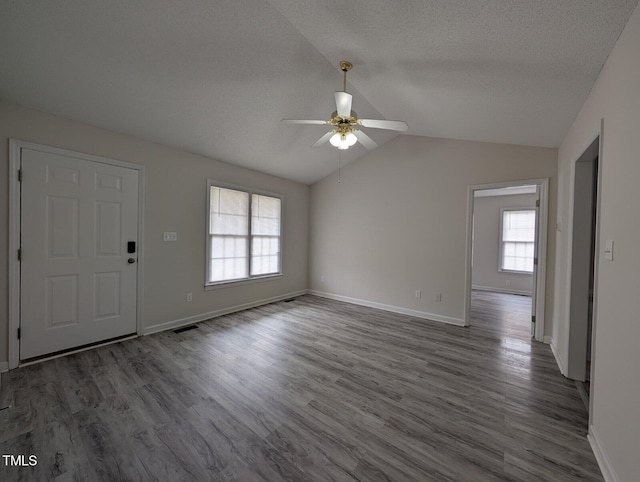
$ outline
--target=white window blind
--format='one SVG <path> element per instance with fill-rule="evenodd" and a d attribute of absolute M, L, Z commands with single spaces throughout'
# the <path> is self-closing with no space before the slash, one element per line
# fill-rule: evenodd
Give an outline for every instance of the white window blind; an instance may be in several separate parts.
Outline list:
<path fill-rule="evenodd" d="M 252 276 L 276 273 L 279 271 L 280 248 L 280 227 L 281 199 L 262 195 L 252 194 L 252 216 L 251 229 L 252 241 L 251 274 Z"/>
<path fill-rule="evenodd" d="M 227 188 L 214 185 L 209 182 L 208 257 L 207 284 L 215 284 L 271 275 L 279 274 L 281 263 L 281 198 L 255 193 L 239 189 Z"/>
<path fill-rule="evenodd" d="M 502 245 L 501 270 L 508 271 L 533 272 L 535 233 L 535 210 L 504 210 L 502 213 Z"/>
<path fill-rule="evenodd" d="M 247 260 L 248 240 L 249 194 L 245 192 L 211 186 L 210 201 L 209 231 L 210 237 L 209 282 L 216 282 L 246 278 L 248 273 L 248 264 Z"/>

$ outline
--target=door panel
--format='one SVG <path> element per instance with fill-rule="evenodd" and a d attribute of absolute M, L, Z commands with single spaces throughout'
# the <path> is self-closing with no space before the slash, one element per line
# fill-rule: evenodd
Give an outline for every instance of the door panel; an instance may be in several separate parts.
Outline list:
<path fill-rule="evenodd" d="M 532 316 L 531 329 L 531 334 L 532 338 L 535 338 L 536 330 L 536 323 L 534 320 L 536 319 L 537 301 L 537 291 L 538 269 L 539 232 L 540 228 L 539 222 L 540 206 L 540 199 L 541 195 L 540 190 L 540 185 L 536 185 L 535 221 L 534 248 L 534 262 L 532 275 L 532 295 L 531 312 Z"/>
<path fill-rule="evenodd" d="M 20 356 L 22 360 L 103 340 L 134 333 L 136 329 L 137 283 L 137 264 L 128 264 L 126 259 L 137 256 L 126 253 L 126 242 L 137 241 L 138 221 L 138 170 L 28 149 L 22 149 L 21 218 L 22 253 L 21 272 L 21 325 Z"/>

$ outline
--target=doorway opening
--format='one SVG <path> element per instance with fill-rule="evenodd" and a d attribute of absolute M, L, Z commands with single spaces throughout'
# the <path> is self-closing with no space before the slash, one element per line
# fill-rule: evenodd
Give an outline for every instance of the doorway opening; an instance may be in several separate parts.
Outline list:
<path fill-rule="evenodd" d="M 548 178 L 469 186 L 468 207 L 465 326 L 471 324 L 472 303 L 502 306 L 519 306 L 518 310 L 501 319 L 520 325 L 519 329 L 530 327 L 530 335 L 539 341 L 544 341 L 544 296 L 546 257 L 546 240 L 548 209 Z M 482 306 L 474 306 L 474 312 L 482 311 Z"/>
<path fill-rule="evenodd" d="M 593 338 L 594 290 L 596 265 L 597 211 L 599 160 L 599 138 L 597 138 L 575 163 L 573 203 L 573 223 L 572 227 L 570 293 L 569 306 L 569 341 L 567 377 L 577 381 L 579 390 L 588 409 L 588 403 L 590 391 L 591 351 Z"/>

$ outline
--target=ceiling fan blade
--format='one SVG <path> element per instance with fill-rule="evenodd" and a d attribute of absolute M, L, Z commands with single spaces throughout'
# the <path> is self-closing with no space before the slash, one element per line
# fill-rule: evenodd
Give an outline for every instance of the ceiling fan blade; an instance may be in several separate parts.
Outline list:
<path fill-rule="evenodd" d="M 340 117 L 349 117 L 351 114 L 352 99 L 352 95 L 346 92 L 341 91 L 339 92 L 335 92 L 336 109 L 337 113 Z"/>
<path fill-rule="evenodd" d="M 377 145 L 368 135 L 363 132 L 359 130 L 353 130 L 353 132 L 358 139 L 359 142 L 366 148 L 370 150 L 375 148 L 378 146 Z"/>
<path fill-rule="evenodd" d="M 282 119 L 281 122 L 289 124 L 301 124 L 322 125 L 326 125 L 328 121 L 318 120 L 309 120 L 287 119 Z"/>
<path fill-rule="evenodd" d="M 367 119 L 360 119 L 360 123 L 365 127 L 391 130 L 400 131 L 407 131 L 408 127 L 407 123 L 403 121 L 385 120 Z"/>
<path fill-rule="evenodd" d="M 327 142 L 328 142 L 331 137 L 335 132 L 333 131 L 329 131 L 311 146 L 312 147 L 318 147 Z"/>

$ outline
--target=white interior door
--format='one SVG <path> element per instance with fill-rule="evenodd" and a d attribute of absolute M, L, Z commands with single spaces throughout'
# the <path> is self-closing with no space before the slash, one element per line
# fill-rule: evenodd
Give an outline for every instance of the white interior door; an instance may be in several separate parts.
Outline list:
<path fill-rule="evenodd" d="M 538 245 L 540 225 L 540 186 L 536 185 L 536 192 L 535 217 L 534 252 L 534 257 L 532 283 L 532 296 L 531 311 L 532 315 L 531 322 L 531 336 L 535 338 L 536 332 L 536 323 L 537 301 L 537 286 L 539 255 L 539 247 Z"/>
<path fill-rule="evenodd" d="M 137 281 L 138 171 L 108 164 L 23 148 L 21 152 L 21 273 L 20 360 L 26 359 L 121 336 L 136 333 Z M 134 247 L 127 242 L 136 242 L 135 252 L 129 253 Z"/>

